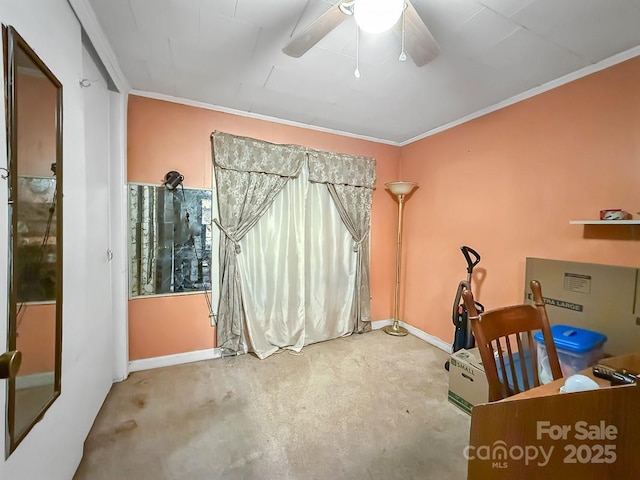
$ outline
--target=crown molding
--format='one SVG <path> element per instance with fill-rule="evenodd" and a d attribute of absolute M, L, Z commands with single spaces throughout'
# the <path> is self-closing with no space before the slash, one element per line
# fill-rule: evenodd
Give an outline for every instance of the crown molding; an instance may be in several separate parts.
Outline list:
<path fill-rule="evenodd" d="M 303 123 L 294 121 L 287 120 L 256 113 L 243 111 L 225 107 L 210 104 L 198 101 L 159 93 L 137 90 L 133 89 L 129 93 L 133 95 L 195 107 L 244 117 L 276 123 L 331 134 L 382 144 L 394 146 L 401 146 L 398 142 L 361 135 Z"/>
<path fill-rule="evenodd" d="M 485 115 L 533 97 L 589 75 L 623 62 L 640 55 L 640 46 L 630 49 L 561 77 L 534 88 L 503 101 L 475 112 L 471 114 L 449 123 L 433 129 L 425 133 L 398 144 L 402 147 L 457 126 Z"/>
<path fill-rule="evenodd" d="M 179 97 L 152 92 L 131 89 L 128 81 L 120 68 L 115 55 L 102 29 L 88 0 L 68 0 L 76 15 L 117 88 L 122 93 L 128 93 L 139 96 L 250 118 L 361 140 L 393 146 L 402 147 L 499 110 L 615 65 L 640 55 L 640 47 L 635 47 L 556 79 L 505 100 L 484 108 L 458 119 L 401 142 L 383 139 L 302 123 L 250 112 L 243 111 Z"/>

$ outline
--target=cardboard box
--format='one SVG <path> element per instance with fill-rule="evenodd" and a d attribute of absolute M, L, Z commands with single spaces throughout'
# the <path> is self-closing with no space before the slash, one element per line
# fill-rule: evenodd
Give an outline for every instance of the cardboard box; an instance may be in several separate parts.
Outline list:
<path fill-rule="evenodd" d="M 534 279 L 540 281 L 549 319 L 551 325 L 568 325 L 604 334 L 609 338 L 603 347 L 604 353 L 614 356 L 637 353 L 640 343 L 640 269 L 635 268 L 535 258 L 526 258 L 525 303 L 532 303 L 529 282 Z"/>
<path fill-rule="evenodd" d="M 449 401 L 466 413 L 471 414 L 472 407 L 475 405 L 488 402 L 488 385 L 478 348 L 475 348 L 468 351 L 464 349 L 457 351 L 451 355 L 449 367 L 449 384 L 448 397 Z"/>

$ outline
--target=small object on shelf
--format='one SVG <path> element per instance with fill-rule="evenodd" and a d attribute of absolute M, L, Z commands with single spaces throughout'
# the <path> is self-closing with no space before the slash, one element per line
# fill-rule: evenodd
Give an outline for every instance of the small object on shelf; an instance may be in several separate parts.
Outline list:
<path fill-rule="evenodd" d="M 640 225 L 640 219 L 633 219 L 629 220 L 570 220 L 569 223 L 576 225 Z"/>
<path fill-rule="evenodd" d="M 632 219 L 632 215 L 628 212 L 624 211 L 620 209 L 610 209 L 606 210 L 600 210 L 600 220 L 628 220 Z"/>
<path fill-rule="evenodd" d="M 603 209 L 605 210 L 600 210 L 600 220 L 604 220 L 605 219 L 605 215 L 611 212 L 619 212 L 622 210 L 620 209 Z"/>

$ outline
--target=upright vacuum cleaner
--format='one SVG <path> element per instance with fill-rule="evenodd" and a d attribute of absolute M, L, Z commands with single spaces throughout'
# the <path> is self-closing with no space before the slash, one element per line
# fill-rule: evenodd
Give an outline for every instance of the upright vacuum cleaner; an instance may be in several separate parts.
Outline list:
<path fill-rule="evenodd" d="M 453 306 L 452 315 L 452 319 L 455 330 L 454 342 L 452 348 L 452 353 L 464 348 L 469 349 L 474 348 L 475 342 L 471 327 L 468 321 L 468 313 L 462 297 L 464 290 L 471 290 L 471 282 L 473 270 L 478 264 L 481 259 L 480 255 L 474 250 L 467 246 L 462 246 L 461 249 L 467 263 L 467 279 L 460 282 L 458 286 Z M 476 301 L 476 308 L 479 313 L 484 312 L 484 306 Z M 449 360 L 445 364 L 445 369 L 449 371 Z"/>

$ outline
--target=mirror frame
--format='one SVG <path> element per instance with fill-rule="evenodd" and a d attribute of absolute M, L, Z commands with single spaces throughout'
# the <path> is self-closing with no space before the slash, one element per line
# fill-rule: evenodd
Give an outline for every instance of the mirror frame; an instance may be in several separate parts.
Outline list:
<path fill-rule="evenodd" d="M 12 453 L 54 402 L 61 395 L 62 339 L 62 285 L 63 251 L 62 236 L 63 230 L 62 173 L 63 169 L 62 130 L 63 125 L 62 108 L 62 84 L 12 26 L 3 26 L 2 31 L 4 50 L 4 56 L 7 144 L 7 156 L 10 186 L 8 203 L 10 223 L 9 228 L 8 260 L 9 292 L 8 345 L 9 351 L 16 350 L 16 336 L 17 295 L 14 278 L 14 253 L 17 249 L 17 235 L 13 235 L 17 228 L 17 218 L 13 206 L 18 189 L 18 134 L 16 85 L 17 65 L 15 54 L 17 49 L 22 50 L 47 78 L 57 90 L 55 124 L 56 132 L 56 183 L 57 187 L 56 202 L 56 269 L 55 348 L 54 393 L 34 417 L 27 428 L 16 437 L 15 432 L 16 386 L 15 377 L 8 380 L 6 427 L 6 459 Z"/>

